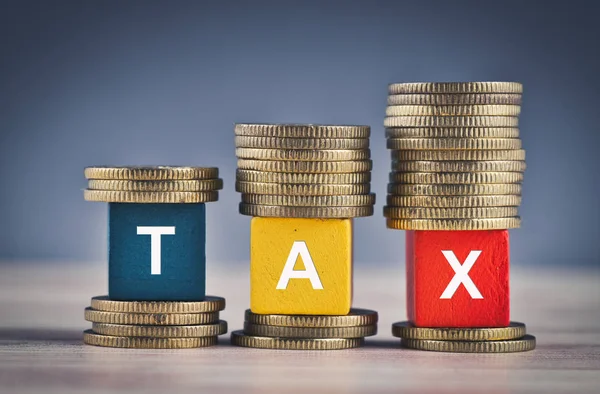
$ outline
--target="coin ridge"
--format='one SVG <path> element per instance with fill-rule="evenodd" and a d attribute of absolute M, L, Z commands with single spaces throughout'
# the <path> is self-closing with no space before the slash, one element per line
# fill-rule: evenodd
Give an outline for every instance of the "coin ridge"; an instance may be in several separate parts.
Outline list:
<path fill-rule="evenodd" d="M 368 138 L 370 135 L 370 126 L 358 125 L 327 125 L 305 124 L 245 124 L 241 123 L 235 125 L 234 131 L 235 135 L 258 136 L 269 136 L 287 138 Z"/>
<path fill-rule="evenodd" d="M 218 168 L 214 167 L 196 167 L 174 166 L 121 166 L 117 167 L 103 166 L 91 166 L 84 169 L 84 174 L 87 179 L 128 180 L 181 180 L 204 179 L 213 179 L 218 177 Z"/>
<path fill-rule="evenodd" d="M 434 328 L 416 327 L 409 322 L 397 322 L 392 324 L 392 336 L 408 339 L 434 340 L 453 341 L 484 341 L 509 340 L 521 338 L 526 335 L 526 328 L 525 324 L 518 322 L 510 322 L 508 327 L 472 328 Z"/>
<path fill-rule="evenodd" d="M 521 172 L 525 171 L 526 167 L 525 161 L 517 161 L 513 160 L 509 161 L 478 161 L 460 161 L 456 160 L 448 161 L 426 161 L 422 160 L 408 161 L 402 161 L 392 160 L 392 169 L 396 171 L 405 172 L 442 172 L 446 173 L 455 172 Z"/>
<path fill-rule="evenodd" d="M 258 205 L 239 203 L 239 210 L 240 214 L 258 217 L 274 217 L 303 218 L 340 219 L 373 216 L 374 210 L 373 205 L 365 206 L 343 207 L 317 207 L 313 206 L 301 207 L 279 206 L 267 205 Z"/>
<path fill-rule="evenodd" d="M 481 218 L 500 218 L 517 216 L 518 212 L 518 207 L 460 207 L 440 208 L 418 207 L 406 207 L 384 206 L 383 213 L 386 218 L 395 219 L 458 219 Z"/>
<path fill-rule="evenodd" d="M 345 327 L 318 327 L 314 328 L 306 327 L 290 327 L 266 325 L 258 325 L 246 322 L 244 324 L 244 334 L 248 335 L 266 337 L 293 338 L 304 338 L 308 339 L 317 338 L 359 338 L 376 335 L 377 331 L 377 325 L 372 325 Z"/>
<path fill-rule="evenodd" d="M 343 207 L 352 206 L 360 206 L 375 205 L 376 197 L 374 193 L 355 195 L 319 196 L 293 196 L 271 195 L 265 195 L 249 194 L 243 193 L 241 196 L 242 203 L 257 205 L 271 205 L 297 207 L 318 207 L 339 206 Z"/>
<path fill-rule="evenodd" d="M 524 161 L 526 155 L 524 149 L 517 149 L 513 150 L 392 150 L 392 160 L 407 161 L 450 161 L 454 160 L 463 161 Z"/>
<path fill-rule="evenodd" d="M 370 159 L 370 149 L 341 150 L 335 150 L 331 149 L 327 150 L 299 149 L 269 149 L 247 148 L 236 148 L 236 157 L 246 159 L 269 160 L 296 161 L 357 161 Z"/>
<path fill-rule="evenodd" d="M 199 180 L 154 181 L 117 180 L 102 180 L 90 179 L 88 182 L 88 189 L 93 190 L 125 191 L 140 192 L 190 192 L 213 191 L 219 190 L 223 188 L 223 183 L 222 179 Z"/>
<path fill-rule="evenodd" d="M 521 105 L 388 105 L 386 108 L 386 116 L 519 116 L 521 112 Z"/>
<path fill-rule="evenodd" d="M 271 183 L 311 184 L 358 184 L 369 183 L 371 180 L 371 172 L 343 173 L 318 174 L 304 173 L 283 173 L 237 169 L 236 172 L 236 180 L 246 182 Z"/>
<path fill-rule="evenodd" d="M 430 127 L 389 127 L 385 129 L 385 138 L 519 138 L 520 133 L 518 127 Z"/>
<path fill-rule="evenodd" d="M 310 339 L 302 338 L 281 338 L 254 336 L 244 334 L 242 330 L 231 332 L 231 343 L 237 346 L 268 349 L 297 350 L 337 350 L 361 347 L 364 343 L 364 338 L 314 338 Z"/>
<path fill-rule="evenodd" d="M 219 319 L 219 312 L 195 313 L 136 313 L 100 311 L 94 310 L 89 307 L 85 309 L 85 320 L 97 323 L 123 324 L 130 325 L 154 325 L 158 326 L 179 325 L 195 325 L 216 323 Z"/>
<path fill-rule="evenodd" d="M 472 196 L 407 196 L 387 195 L 387 205 L 391 206 L 414 207 L 448 208 L 453 207 L 475 207 L 498 206 L 519 206 L 521 203 L 521 197 L 517 195 L 494 195 Z"/>
<path fill-rule="evenodd" d="M 519 117 L 503 116 L 389 116 L 384 118 L 384 127 L 391 128 L 418 127 L 418 128 L 429 127 L 507 127 L 514 128 L 518 127 L 519 121 Z"/>
<path fill-rule="evenodd" d="M 221 335 L 227 333 L 227 322 L 221 320 L 216 323 L 211 324 L 176 326 L 160 326 L 138 325 L 129 325 L 102 323 L 92 323 L 92 331 L 97 334 L 113 336 L 130 337 L 168 338 L 182 338 L 205 337 L 209 337 Z"/>
<path fill-rule="evenodd" d="M 184 203 L 202 203 L 216 201 L 218 200 L 218 191 L 194 192 L 135 192 L 107 190 L 96 190 L 84 189 L 84 197 L 85 201 L 104 202 L 129 203 L 167 203 L 171 204 Z"/>
<path fill-rule="evenodd" d="M 226 301 L 223 297 L 210 296 L 206 295 L 204 300 L 200 301 L 125 301 L 111 300 L 106 296 L 91 297 L 91 308 L 100 311 L 131 313 L 200 313 L 217 312 L 225 309 Z"/>
<path fill-rule="evenodd" d="M 410 184 L 390 183 L 388 186 L 388 194 L 414 196 L 427 195 L 451 196 L 474 195 L 520 195 L 522 190 L 521 184 L 508 184 L 504 183 L 496 184 Z"/>
<path fill-rule="evenodd" d="M 522 84 L 517 82 L 508 82 L 486 81 L 484 82 L 421 82 L 399 83 L 392 83 L 388 85 L 388 92 L 391 94 L 420 94 L 424 93 L 429 94 L 470 93 L 503 93 L 522 94 L 523 90 Z"/>
<path fill-rule="evenodd" d="M 516 216 L 511 218 L 492 218 L 470 219 L 386 219 L 386 226 L 391 229 L 406 230 L 485 230 L 508 229 L 520 227 L 521 221 L 520 217 Z"/>
<path fill-rule="evenodd" d="M 509 340 L 483 341 L 442 341 L 419 339 L 401 339 L 401 345 L 408 348 L 419 350 L 461 353 L 500 353 L 521 352 L 535 349 L 536 343 L 535 337 L 531 335 L 526 335 L 522 338 Z"/>
<path fill-rule="evenodd" d="M 388 105 L 490 105 L 522 105 L 522 95 L 514 93 L 456 93 L 438 94 L 415 93 L 411 94 L 390 94 L 387 101 Z"/>
<path fill-rule="evenodd" d="M 522 141 L 518 138 L 427 138 L 398 138 L 394 139 L 390 138 L 386 142 L 387 149 L 400 150 L 514 150 L 522 148 Z"/>
<path fill-rule="evenodd" d="M 271 149 L 304 149 L 327 150 L 357 150 L 369 148 L 369 138 L 299 138 L 264 137 L 260 136 L 256 137 L 252 136 L 235 136 L 235 143 L 236 147 Z"/>
<path fill-rule="evenodd" d="M 84 344 L 106 347 L 125 348 L 154 349 L 176 349 L 206 347 L 215 345 L 219 342 L 217 336 L 205 337 L 181 338 L 162 338 L 134 337 L 112 336 L 97 334 L 90 330 L 85 330 L 83 337 Z"/>
<path fill-rule="evenodd" d="M 523 173 L 519 172 L 427 172 L 406 172 L 392 171 L 389 175 L 389 179 L 390 183 L 416 184 L 480 184 L 521 183 L 523 180 Z"/>
<path fill-rule="evenodd" d="M 266 314 L 258 314 L 252 313 L 250 309 L 245 311 L 245 321 L 254 324 L 293 327 L 345 327 L 356 326 L 373 325 L 378 322 L 378 313 L 373 310 L 358 308 L 351 308 L 349 315 L 330 316 L 326 315 L 288 315 Z"/>
<path fill-rule="evenodd" d="M 356 184 L 296 184 L 246 182 L 236 181 L 235 186 L 235 190 L 242 193 L 257 194 L 297 195 L 313 196 L 330 195 L 349 195 L 366 194 L 370 193 L 370 183 Z"/>
<path fill-rule="evenodd" d="M 249 159 L 237 159 L 237 166 L 243 169 L 274 172 L 293 173 L 350 173 L 371 171 L 372 167 L 372 160 L 342 161 L 313 161 L 276 161 Z"/>

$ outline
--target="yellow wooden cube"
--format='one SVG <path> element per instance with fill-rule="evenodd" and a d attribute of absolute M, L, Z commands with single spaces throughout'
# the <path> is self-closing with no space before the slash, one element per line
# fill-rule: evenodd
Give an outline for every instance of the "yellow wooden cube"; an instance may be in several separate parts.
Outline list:
<path fill-rule="evenodd" d="M 251 293 L 250 304 L 252 312 L 262 314 L 338 315 L 348 315 L 351 306 L 352 290 L 352 219 L 261 218 L 256 216 L 251 222 L 251 261 L 250 265 Z"/>

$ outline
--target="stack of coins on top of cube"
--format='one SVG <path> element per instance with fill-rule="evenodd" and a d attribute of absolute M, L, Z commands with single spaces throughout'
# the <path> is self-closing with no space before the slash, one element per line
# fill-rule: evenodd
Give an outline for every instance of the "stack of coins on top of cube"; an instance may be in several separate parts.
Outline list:
<path fill-rule="evenodd" d="M 520 219 L 516 211 L 521 201 L 521 185 L 525 168 L 525 151 L 521 149 L 518 126 L 522 89 L 521 83 L 505 82 L 470 82 L 466 83 L 398 83 L 390 85 L 385 121 L 387 146 L 392 152 L 392 169 L 384 213 L 389 228 L 406 230 L 407 300 L 409 322 L 394 325 L 393 334 L 402 338 L 402 343 L 407 347 L 426 350 L 479 352 L 522 351 L 535 348 L 535 339 L 525 334 L 525 325 L 509 322 L 509 238 L 507 229 L 520 227 Z"/>
<path fill-rule="evenodd" d="M 351 308 L 352 288 L 352 218 L 372 215 L 375 196 L 370 192 L 371 166 L 369 143 L 370 128 L 365 126 L 239 124 L 235 126 L 236 154 L 238 158 L 236 190 L 242 193 L 241 214 L 253 216 L 251 224 L 250 259 L 251 294 L 244 329 L 232 333 L 232 343 L 240 346 L 287 349 L 341 349 L 362 346 L 365 336 L 376 334 L 377 312 Z"/>
<path fill-rule="evenodd" d="M 219 319 L 219 312 L 225 308 L 225 299 L 205 295 L 206 271 L 205 243 L 206 235 L 205 202 L 217 201 L 222 184 L 217 168 L 160 166 L 156 167 L 89 167 L 84 170 L 89 183 L 83 195 L 87 201 L 109 202 L 109 296 L 92 297 L 91 307 L 85 309 L 85 319 L 92 322 L 92 330 L 84 331 L 84 342 L 92 345 L 129 348 L 186 348 L 211 346 L 217 343 L 217 336 L 227 332 L 227 323 Z"/>

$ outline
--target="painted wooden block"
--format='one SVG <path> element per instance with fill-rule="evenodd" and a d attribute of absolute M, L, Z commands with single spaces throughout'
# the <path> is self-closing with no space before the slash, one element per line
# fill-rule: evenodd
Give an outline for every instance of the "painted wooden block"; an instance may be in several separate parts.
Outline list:
<path fill-rule="evenodd" d="M 250 302 L 252 312 L 262 314 L 338 315 L 346 315 L 350 312 L 352 293 L 352 219 L 263 218 L 255 216 L 251 223 L 251 297 Z"/>
<path fill-rule="evenodd" d="M 109 203 L 109 299 L 120 300 L 190 301 L 205 299 L 205 204 L 153 204 Z"/>
<path fill-rule="evenodd" d="M 415 325 L 421 327 L 504 327 L 509 325 L 509 238 L 507 230 L 493 230 L 489 231 L 406 231 L 407 308 L 409 320 Z"/>

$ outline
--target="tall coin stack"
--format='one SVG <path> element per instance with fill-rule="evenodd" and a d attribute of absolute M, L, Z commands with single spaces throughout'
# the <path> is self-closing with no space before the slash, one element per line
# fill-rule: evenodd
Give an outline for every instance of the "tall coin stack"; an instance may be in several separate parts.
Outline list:
<path fill-rule="evenodd" d="M 348 219 L 372 215 L 376 196 L 370 192 L 371 168 L 369 142 L 370 128 L 365 126 L 304 125 L 285 124 L 236 124 L 235 129 L 235 140 L 238 165 L 236 176 L 236 191 L 241 192 L 240 214 L 268 218 L 289 218 Z M 329 350 L 360 347 L 364 342 L 364 337 L 377 334 L 377 312 L 352 308 L 348 315 L 322 314 L 290 314 L 246 311 L 244 330 L 232 331 L 232 343 L 239 346 L 280 349 Z M 309 303 L 310 296 L 306 295 L 299 302 Z M 344 291 L 340 288 L 339 293 L 344 295 Z M 325 237 L 319 243 L 326 242 Z M 340 276 L 339 282 L 345 282 Z"/>
<path fill-rule="evenodd" d="M 225 308 L 225 298 L 205 295 L 205 202 L 216 201 L 222 184 L 217 168 L 191 167 L 86 167 L 85 174 L 89 186 L 83 193 L 87 201 L 109 202 L 109 295 L 92 298 L 90 307 L 85 309 L 85 320 L 92 322 L 92 329 L 84 332 L 85 344 L 107 347 L 169 349 L 205 347 L 217 344 L 217 336 L 227 332 L 227 323 L 219 319 L 219 312 Z"/>
<path fill-rule="evenodd" d="M 518 124 L 522 90 L 521 83 L 505 82 L 468 82 L 464 83 L 397 83 L 389 85 L 388 103 L 384 125 L 386 129 L 387 147 L 391 150 L 392 168 L 389 177 L 387 204 L 384 211 L 388 228 L 406 230 L 500 230 L 520 227 L 520 220 L 517 209 L 521 202 L 521 185 L 525 168 L 525 152 L 521 147 Z M 437 328 L 415 327 L 408 323 L 396 323 L 393 328 L 393 334 L 402 338 L 405 346 L 422 350 L 488 352 L 500 352 L 529 350 L 535 346 L 535 338 L 525 335 L 525 326 L 519 323 L 511 323 L 509 327 L 483 328 Z M 420 294 L 408 294 L 409 301 Z M 421 258 L 420 265 L 428 263 Z"/>

